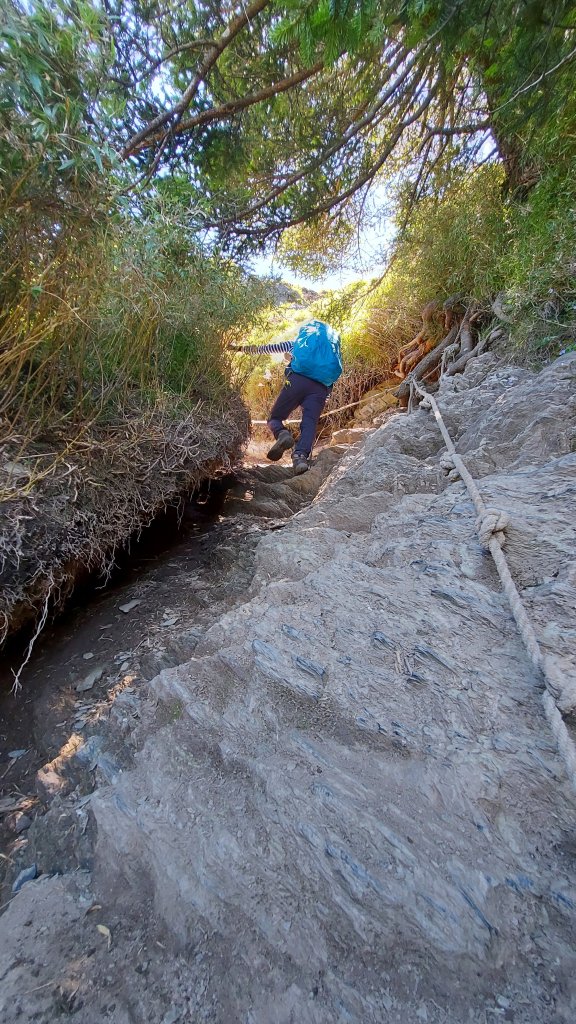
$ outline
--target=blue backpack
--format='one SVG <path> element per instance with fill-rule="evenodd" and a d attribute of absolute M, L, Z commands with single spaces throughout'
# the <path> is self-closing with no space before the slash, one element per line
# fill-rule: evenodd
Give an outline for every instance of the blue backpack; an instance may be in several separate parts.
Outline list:
<path fill-rule="evenodd" d="M 343 372 L 343 368 L 339 334 L 332 328 L 320 320 L 313 320 L 303 326 L 300 330 L 293 346 L 292 353 L 291 369 L 295 372 L 331 387 Z"/>

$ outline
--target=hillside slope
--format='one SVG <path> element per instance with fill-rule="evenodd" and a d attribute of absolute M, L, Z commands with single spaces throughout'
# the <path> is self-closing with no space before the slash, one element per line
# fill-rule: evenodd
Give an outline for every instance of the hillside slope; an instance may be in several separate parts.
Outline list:
<path fill-rule="evenodd" d="M 74 980 L 70 1019 L 80 1022 L 235 1021 L 253 1024 L 361 1024 L 511 1020 L 521 1024 L 569 1024 L 576 995 L 574 797 L 542 713 L 539 680 L 528 661 L 490 559 L 476 540 L 474 509 L 461 482 L 449 482 L 438 464 L 443 443 L 432 416 L 422 411 L 390 420 L 341 461 L 312 506 L 260 541 L 251 594 L 210 628 L 189 662 L 156 676 L 151 690 L 169 714 L 141 726 L 136 764 L 91 798 L 97 833 L 93 889 L 113 938 L 112 950 L 88 954 L 85 910 L 93 896 L 83 875 L 26 884 L 3 919 L 2 1002 L 19 1006 L 21 1022 L 54 1011 L 53 971 Z M 511 514 L 506 554 L 545 650 L 553 652 L 565 673 L 575 673 L 573 611 L 576 601 L 576 355 L 571 353 L 537 375 L 482 357 L 440 387 L 439 401 L 449 428 L 487 502 Z M 16 951 L 23 942 L 36 971 L 33 986 L 25 985 Z M 47 936 L 48 915 L 57 916 L 56 939 Z"/>

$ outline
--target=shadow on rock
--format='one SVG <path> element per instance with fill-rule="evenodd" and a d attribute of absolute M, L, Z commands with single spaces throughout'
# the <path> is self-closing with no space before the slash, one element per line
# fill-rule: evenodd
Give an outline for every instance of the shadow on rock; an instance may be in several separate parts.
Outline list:
<path fill-rule="evenodd" d="M 241 472 L 228 492 L 222 512 L 226 517 L 241 512 L 261 517 L 278 518 L 287 518 L 311 502 L 316 495 L 336 464 L 347 451 L 347 446 L 339 445 L 322 449 L 313 460 L 310 471 L 295 477 L 291 464 L 274 464 L 252 467 Z"/>

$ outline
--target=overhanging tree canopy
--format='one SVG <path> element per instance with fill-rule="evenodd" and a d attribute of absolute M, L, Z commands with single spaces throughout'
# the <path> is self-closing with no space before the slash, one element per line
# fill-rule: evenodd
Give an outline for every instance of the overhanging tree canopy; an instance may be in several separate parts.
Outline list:
<path fill-rule="evenodd" d="M 528 188 L 540 174 L 538 138 L 544 124 L 574 113 L 573 76 L 576 53 L 576 5 L 565 0 L 499 0 L 254 0 L 246 5 L 213 0 L 107 0 L 71 4 L 69 0 L 11 0 L 0 17 L 0 64 L 10 68 L 11 32 L 41 18 L 50 49 L 50 32 L 77 40 L 92 68 L 109 64 L 108 73 L 74 78 L 74 138 L 86 135 L 106 153 L 112 148 L 120 158 L 116 173 L 126 185 L 172 193 L 187 204 L 191 226 L 212 228 L 228 245 L 256 246 L 307 220 L 319 225 L 346 215 L 352 202 L 357 216 L 367 191 L 384 176 L 405 181 L 406 208 L 440 182 L 447 169 L 493 159 L 503 163 L 510 191 Z M 49 116 L 61 118 L 64 140 L 70 119 L 66 104 L 50 95 L 50 56 L 43 54 L 49 70 L 27 80 L 12 112 L 9 97 L 3 109 L 8 139 L 12 130 L 10 117 L 25 123 L 28 97 Z M 76 174 L 78 161 L 63 154 L 60 175 Z"/>
<path fill-rule="evenodd" d="M 402 168 L 411 179 L 413 200 L 425 192 L 434 174 L 445 165 L 495 158 L 503 161 L 510 190 L 529 186 L 538 176 L 538 163 L 529 144 L 539 122 L 570 100 L 576 45 L 575 7 L 574 3 L 458 0 L 286 0 L 255 0 L 247 6 L 191 3 L 145 4 L 137 0 L 109 0 L 107 8 L 118 54 L 113 79 L 125 102 L 123 120 L 116 127 L 124 158 L 149 177 L 165 168 L 184 170 L 192 184 L 197 221 L 257 243 L 307 219 L 336 213 L 382 174 Z"/>

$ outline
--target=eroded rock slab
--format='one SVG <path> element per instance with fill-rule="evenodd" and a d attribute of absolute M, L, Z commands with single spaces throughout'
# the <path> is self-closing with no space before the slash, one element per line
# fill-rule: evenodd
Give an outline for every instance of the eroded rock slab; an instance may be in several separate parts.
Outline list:
<path fill-rule="evenodd" d="M 511 1020 L 521 1024 L 569 1024 L 576 998 L 575 799 L 541 711 L 541 685 L 526 656 L 489 557 L 476 539 L 474 509 L 461 482 L 449 482 L 438 466 L 443 442 L 430 413 L 394 417 L 340 461 L 313 505 L 258 543 L 258 569 L 247 601 L 228 612 L 201 638 L 190 661 L 157 675 L 152 687 L 166 709 L 165 726 L 151 730 L 131 769 L 92 799 L 98 832 L 95 885 L 99 901 L 127 918 L 146 919 L 173 951 L 163 956 L 164 981 L 183 1020 L 269 1024 L 361 1024 Z M 496 366 L 485 356 L 439 391 L 441 410 L 489 505 L 503 508 L 513 519 L 506 551 L 543 646 L 574 671 L 576 488 L 576 355 L 564 357 L 539 375 Z M 156 991 L 144 975 L 137 994 L 119 981 L 123 954 L 118 944 L 115 1001 L 117 1021 L 151 1021 L 145 996 Z M 89 990 L 75 1019 L 87 1023 L 102 1004 Z"/>

